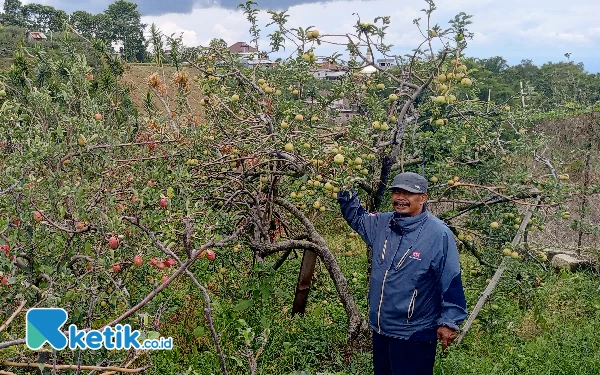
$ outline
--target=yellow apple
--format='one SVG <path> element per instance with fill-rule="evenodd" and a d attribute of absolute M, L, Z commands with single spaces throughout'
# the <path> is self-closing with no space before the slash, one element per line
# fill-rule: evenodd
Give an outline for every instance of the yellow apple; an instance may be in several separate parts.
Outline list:
<path fill-rule="evenodd" d="M 334 162 L 339 165 L 343 164 L 344 160 L 344 156 L 340 154 L 336 154 L 334 157 Z"/>
<path fill-rule="evenodd" d="M 470 87 L 472 86 L 472 82 L 471 79 L 467 78 L 463 78 L 461 81 L 461 86 L 466 87 Z"/>

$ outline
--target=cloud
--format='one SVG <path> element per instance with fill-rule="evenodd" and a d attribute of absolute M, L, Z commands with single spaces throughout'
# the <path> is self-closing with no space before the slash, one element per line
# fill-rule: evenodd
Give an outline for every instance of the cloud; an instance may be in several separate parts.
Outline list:
<path fill-rule="evenodd" d="M 166 22 L 161 25 L 161 31 L 164 35 L 169 36 L 174 35 L 174 37 L 178 37 L 178 36 L 182 35 L 182 41 L 184 45 L 189 46 L 195 46 L 199 44 L 198 37 L 194 30 L 185 29 L 173 22 Z"/>
<path fill-rule="evenodd" d="M 149 16 L 154 16 L 166 14 L 191 14 L 195 8 L 203 9 L 212 8 L 223 8 L 233 10 L 238 8 L 236 7 L 245 0 L 174 0 L 170 1 L 160 0 L 128 0 L 134 3 L 138 4 L 138 9 L 142 15 Z M 77 10 L 84 10 L 91 13 L 99 13 L 104 11 L 115 0 L 25 0 L 24 3 L 38 3 L 52 6 L 70 13 Z M 259 8 L 264 9 L 283 10 L 294 6 L 311 3 L 323 3 L 337 0 L 261 0 L 257 1 Z"/>

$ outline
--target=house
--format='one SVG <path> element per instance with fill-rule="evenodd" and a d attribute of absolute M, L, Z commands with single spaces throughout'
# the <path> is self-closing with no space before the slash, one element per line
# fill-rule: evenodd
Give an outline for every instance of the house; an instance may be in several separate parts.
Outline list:
<path fill-rule="evenodd" d="M 38 42 L 47 40 L 47 38 L 44 33 L 35 31 L 26 31 L 26 38 L 27 42 Z"/>
<path fill-rule="evenodd" d="M 339 126 L 344 126 L 348 124 L 352 119 L 355 115 L 356 116 L 360 114 L 355 110 L 351 109 L 338 109 L 338 114 L 337 116 L 334 120 L 335 124 Z"/>
<path fill-rule="evenodd" d="M 396 60 L 392 58 L 385 58 L 381 59 L 377 59 L 376 61 L 376 65 L 384 69 L 388 69 L 394 66 L 396 66 Z"/>
<path fill-rule="evenodd" d="M 347 72 L 338 65 L 334 63 L 326 62 L 321 62 L 316 64 L 318 69 L 311 71 L 311 72 L 315 78 L 322 79 L 333 80 L 338 79 L 344 76 Z"/>
<path fill-rule="evenodd" d="M 332 101 L 327 110 L 330 114 L 334 115 L 333 120 L 334 124 L 338 126 L 342 126 L 347 125 L 354 116 L 360 115 L 357 107 L 351 105 L 349 100 L 346 98 L 337 98 Z M 305 102 L 310 108 L 317 103 L 310 100 L 305 100 Z M 324 90 L 317 93 L 321 96 L 326 96 L 330 94 L 330 92 Z"/>
<path fill-rule="evenodd" d="M 246 56 L 259 53 L 258 52 L 258 50 L 245 42 L 238 42 L 228 47 L 228 48 L 230 52 L 244 56 L 245 55 Z"/>
<path fill-rule="evenodd" d="M 261 53 L 255 48 L 251 46 L 245 42 L 238 42 L 228 47 L 230 52 L 239 56 L 239 61 L 247 68 L 258 66 L 274 67 L 277 63 L 272 62 L 265 53 Z"/>
<path fill-rule="evenodd" d="M 244 67 L 249 68 L 256 66 L 273 67 L 278 64 L 268 59 L 263 59 L 259 58 L 255 59 L 251 58 L 241 58 L 240 60 Z"/>

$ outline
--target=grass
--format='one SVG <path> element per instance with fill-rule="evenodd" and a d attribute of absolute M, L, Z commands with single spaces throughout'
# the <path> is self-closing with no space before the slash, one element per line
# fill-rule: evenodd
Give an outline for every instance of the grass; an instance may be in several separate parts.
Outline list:
<path fill-rule="evenodd" d="M 599 278 L 590 272 L 575 273 L 544 273 L 539 267 L 513 262 L 501 283 L 460 346 L 452 348 L 447 355 L 437 357 L 435 374 L 598 374 L 600 367 L 600 303 Z M 214 316 L 217 330 L 222 334 L 222 344 L 230 374 L 249 374 L 246 360 L 238 352 L 244 347 L 239 332 L 248 326 L 257 338 L 265 327 L 269 328 L 268 342 L 259 360 L 259 374 L 329 373 L 334 374 L 372 374 L 371 352 L 366 348 L 353 348 L 346 345 L 346 315 L 335 294 L 333 285 L 325 269 L 318 263 L 305 317 L 292 317 L 290 313 L 301 257 L 287 261 L 276 273 L 257 269 L 254 275 L 239 275 L 232 267 L 243 268 L 240 253 L 232 253 L 219 257 L 222 263 L 194 270 L 211 290 L 215 304 Z M 192 287 L 180 285 L 170 299 L 177 308 L 168 313 L 161 334 L 176 337 L 177 348 L 170 352 L 157 352 L 152 355 L 154 366 L 150 374 L 220 374 L 219 362 L 209 335 L 204 322 L 201 297 Z M 330 235 L 327 239 L 349 281 L 355 298 L 361 310 L 366 313 L 366 258 L 361 240 L 343 235 Z M 474 306 L 491 273 L 484 269 L 475 276 L 465 270 L 479 267 L 471 256 L 461 254 L 468 306 Z M 260 343 L 255 340 L 253 344 L 256 349 Z"/>

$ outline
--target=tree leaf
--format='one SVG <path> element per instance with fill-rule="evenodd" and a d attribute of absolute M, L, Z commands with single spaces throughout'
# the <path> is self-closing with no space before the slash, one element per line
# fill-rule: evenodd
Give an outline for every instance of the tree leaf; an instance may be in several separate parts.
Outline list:
<path fill-rule="evenodd" d="M 253 300 L 251 299 L 249 300 L 240 300 L 236 305 L 234 308 L 235 311 L 243 311 L 247 309 L 253 305 Z"/>
<path fill-rule="evenodd" d="M 147 334 L 147 338 L 150 339 L 158 339 L 160 337 L 160 333 L 155 331 L 148 331 Z"/>
<path fill-rule="evenodd" d="M 193 333 L 196 338 L 203 336 L 205 333 L 205 328 L 203 326 L 199 326 L 194 329 Z"/>

